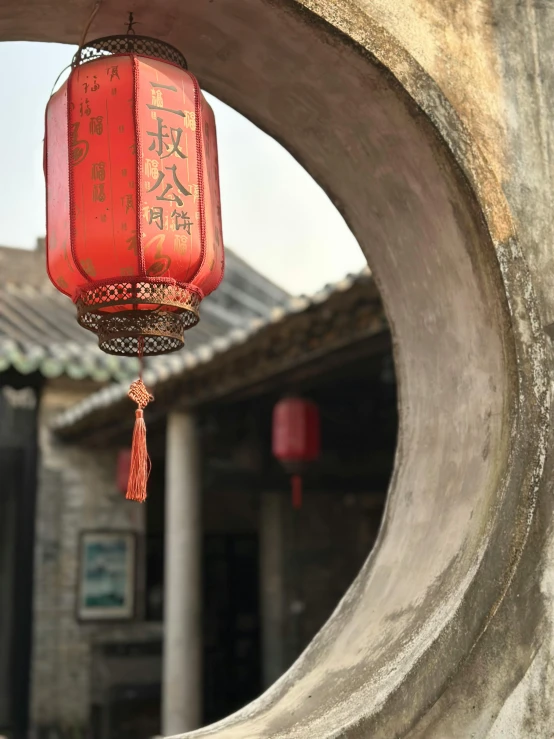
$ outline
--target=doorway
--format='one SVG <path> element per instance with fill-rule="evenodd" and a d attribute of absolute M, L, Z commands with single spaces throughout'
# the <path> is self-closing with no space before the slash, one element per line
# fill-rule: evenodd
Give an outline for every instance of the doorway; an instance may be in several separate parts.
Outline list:
<path fill-rule="evenodd" d="M 204 724 L 211 723 L 235 711 L 256 697 L 262 691 L 261 678 L 260 617 L 259 600 L 259 557 L 258 536 L 248 533 L 214 533 L 205 536 L 203 561 L 204 647 Z"/>
<path fill-rule="evenodd" d="M 32 590 L 35 489 L 35 463 L 34 444 L 26 448 L 0 447 L 0 469 L 2 473 L 2 485 L 0 495 L 0 733 L 12 739 L 22 739 L 27 736 L 29 705 L 29 680 L 31 644 Z"/>

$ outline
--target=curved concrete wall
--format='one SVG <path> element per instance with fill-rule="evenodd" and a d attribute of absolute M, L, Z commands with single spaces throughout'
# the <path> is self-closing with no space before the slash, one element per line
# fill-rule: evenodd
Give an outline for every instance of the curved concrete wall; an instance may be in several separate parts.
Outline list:
<path fill-rule="evenodd" d="M 541 54 L 553 22 L 549 12 L 539 19 L 491 0 L 475 3 L 367 0 L 344 2 L 233 0 L 141 3 L 133 7 L 145 30 L 182 48 L 203 85 L 283 143 L 330 194 L 357 237 L 379 282 L 393 331 L 400 391 L 400 440 L 385 520 L 377 547 L 331 619 L 291 670 L 257 702 L 217 725 L 194 734 L 221 738 L 324 737 L 549 737 L 548 699 L 536 690 L 547 685 L 551 627 L 547 609 L 553 592 L 547 531 L 552 504 L 548 492 L 550 455 L 548 354 L 543 328 L 554 316 L 548 287 L 554 278 L 548 251 L 549 134 L 545 103 L 548 91 L 539 77 Z M 30 0 L 24 6 L 0 1 L 0 38 L 76 41 L 91 8 L 85 3 Z M 120 0 L 101 6 L 92 31 L 97 36 L 121 31 L 128 7 Z M 536 708 L 523 724 L 529 702 Z"/>

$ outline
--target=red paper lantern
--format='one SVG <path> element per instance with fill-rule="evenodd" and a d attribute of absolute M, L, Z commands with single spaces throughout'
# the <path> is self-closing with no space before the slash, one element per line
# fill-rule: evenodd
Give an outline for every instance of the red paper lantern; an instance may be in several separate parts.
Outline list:
<path fill-rule="evenodd" d="M 302 492 L 301 476 L 308 465 L 319 457 L 320 451 L 320 417 L 318 408 L 315 403 L 296 397 L 288 397 L 277 403 L 273 410 L 272 449 L 274 455 L 292 476 L 293 504 L 295 508 L 301 508 Z"/>
<path fill-rule="evenodd" d="M 107 353 L 141 357 L 171 352 L 184 346 L 184 331 L 198 323 L 200 301 L 218 286 L 223 276 L 224 263 L 215 123 L 213 113 L 181 53 L 167 43 L 131 34 L 95 40 L 78 49 L 67 82 L 51 97 L 46 110 L 45 165 L 47 200 L 47 270 L 53 284 L 76 304 L 79 324 L 98 335 L 99 347 Z M 144 500 L 149 469 L 142 410 L 151 398 L 140 379 L 131 387 L 130 396 L 138 405 L 133 448 L 133 459 L 127 498 Z"/>
<path fill-rule="evenodd" d="M 76 303 L 79 324 L 99 335 L 99 348 L 108 353 L 136 356 L 166 353 L 183 347 L 185 329 L 197 324 L 200 301 L 221 283 L 224 265 L 215 123 L 213 113 L 179 51 L 163 42 L 131 35 L 92 41 L 77 53 L 69 79 L 50 99 L 46 113 L 45 168 L 47 191 L 47 267 L 52 284 Z"/>

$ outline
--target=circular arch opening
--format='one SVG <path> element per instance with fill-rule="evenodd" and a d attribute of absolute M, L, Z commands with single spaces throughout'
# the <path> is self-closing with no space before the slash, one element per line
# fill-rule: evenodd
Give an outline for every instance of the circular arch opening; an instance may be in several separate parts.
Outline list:
<path fill-rule="evenodd" d="M 481 213 L 467 184 L 430 122 L 385 69 L 366 53 L 295 2 L 270 3 L 257 0 L 239 4 L 224 0 L 179 10 L 158 2 L 139 8 L 145 29 L 184 50 L 202 85 L 282 143 L 333 198 L 363 248 L 385 301 L 396 349 L 396 367 L 400 393 L 400 431 L 396 462 L 383 528 L 372 555 L 329 622 L 287 674 L 257 701 L 218 725 L 201 730 L 197 735 L 226 738 L 367 736 L 404 735 L 438 693 L 479 634 L 491 605 L 485 597 L 476 605 L 471 589 L 492 536 L 488 526 L 492 510 L 502 502 L 501 477 L 507 466 L 514 399 L 514 351 L 498 263 Z M 21 9 L 15 6 L 0 28 L 2 38 L 74 42 L 89 9 L 82 3 L 38 13 L 43 4 L 37 0 Z M 98 14 L 93 31 L 99 36 L 117 32 L 128 8 L 116 0 Z M 473 609 L 474 614 L 463 634 L 456 634 L 456 621 L 464 609 Z M 486 575 L 493 579 L 504 565 L 500 563 Z"/>

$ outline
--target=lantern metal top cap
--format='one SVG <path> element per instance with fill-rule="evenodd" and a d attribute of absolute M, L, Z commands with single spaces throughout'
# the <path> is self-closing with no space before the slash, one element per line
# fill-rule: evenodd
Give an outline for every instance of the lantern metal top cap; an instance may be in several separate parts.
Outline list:
<path fill-rule="evenodd" d="M 86 42 L 76 53 L 72 62 L 73 68 L 102 57 L 114 55 L 133 54 L 155 58 L 172 63 L 186 70 L 188 69 L 186 58 L 177 48 L 163 41 L 154 38 L 129 33 L 104 37 Z"/>

